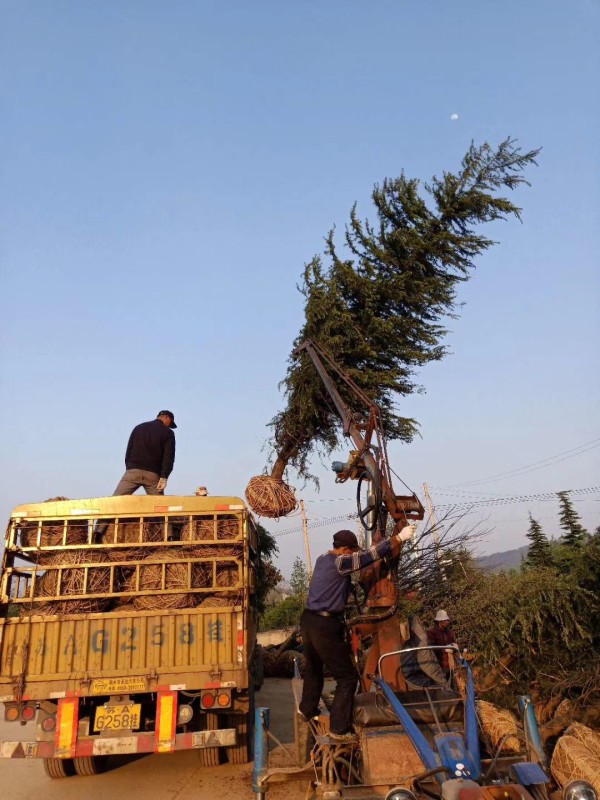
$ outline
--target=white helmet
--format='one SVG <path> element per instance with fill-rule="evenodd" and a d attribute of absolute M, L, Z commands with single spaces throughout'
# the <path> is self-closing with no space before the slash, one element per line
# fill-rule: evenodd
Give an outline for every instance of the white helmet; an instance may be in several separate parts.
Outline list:
<path fill-rule="evenodd" d="M 435 616 L 435 621 L 438 622 L 444 621 L 448 621 L 451 619 L 450 618 L 446 611 L 442 609 L 441 609 L 439 610 L 438 610 Z"/>

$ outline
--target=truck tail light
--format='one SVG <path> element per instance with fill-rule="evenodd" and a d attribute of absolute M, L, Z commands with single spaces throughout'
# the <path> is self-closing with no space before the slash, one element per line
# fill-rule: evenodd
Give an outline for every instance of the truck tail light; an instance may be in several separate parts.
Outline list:
<path fill-rule="evenodd" d="M 212 708 L 215 704 L 215 695 L 212 693 L 203 693 L 201 697 L 201 704 L 203 708 Z"/>
<path fill-rule="evenodd" d="M 16 705 L 5 705 L 5 721 L 10 722 L 19 720 L 19 707 Z"/>
<path fill-rule="evenodd" d="M 222 692 L 218 694 L 217 702 L 219 707 L 224 708 L 231 706 L 231 695 L 226 692 Z"/>
<path fill-rule="evenodd" d="M 26 722 L 34 719 L 36 712 L 35 706 L 31 705 L 26 705 L 22 708 L 21 715 L 21 719 Z"/>
<path fill-rule="evenodd" d="M 42 730 L 46 732 L 51 732 L 55 729 L 56 725 L 56 716 L 52 715 L 43 720 L 41 724 Z"/>

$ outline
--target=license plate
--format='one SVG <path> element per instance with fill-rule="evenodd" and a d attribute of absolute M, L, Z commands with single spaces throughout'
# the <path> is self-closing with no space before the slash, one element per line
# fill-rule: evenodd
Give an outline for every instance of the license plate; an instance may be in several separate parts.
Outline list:
<path fill-rule="evenodd" d="M 115 678 L 97 679 L 92 682 L 92 692 L 95 694 L 104 694 L 109 695 L 124 694 L 138 692 L 145 692 L 147 687 L 145 678 L 138 677 L 126 678 Z"/>
<path fill-rule="evenodd" d="M 135 730 L 140 729 L 141 704 L 128 704 L 108 705 L 100 706 L 96 709 L 94 727 L 94 731 L 117 730 Z"/>

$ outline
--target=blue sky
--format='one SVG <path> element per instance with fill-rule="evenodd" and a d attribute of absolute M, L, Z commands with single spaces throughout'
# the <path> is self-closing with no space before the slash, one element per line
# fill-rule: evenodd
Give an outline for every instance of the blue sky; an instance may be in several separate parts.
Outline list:
<path fill-rule="evenodd" d="M 423 179 L 456 167 L 471 141 L 496 143 L 511 134 L 527 149 L 543 146 L 540 165 L 514 199 L 523 207 L 523 222 L 499 223 L 489 232 L 500 244 L 481 259 L 472 281 L 461 289 L 465 305 L 446 342 L 453 354 L 419 374 L 426 393 L 401 400 L 401 413 L 418 418 L 423 437 L 410 446 L 392 446 L 392 466 L 412 487 L 429 483 L 435 503 L 449 503 L 446 486 L 499 475 L 599 439 L 599 165 L 600 117 L 598 102 L 600 7 L 595 0 L 503 0 L 323 2 L 60 2 L 0 2 L 1 180 L 0 188 L 1 406 L 4 423 L 0 492 L 0 512 L 5 518 L 13 505 L 59 494 L 76 497 L 110 494 L 122 473 L 125 443 L 132 426 L 170 407 L 178 420 L 176 466 L 167 490 L 185 495 L 202 482 L 215 494 L 242 494 L 249 477 L 263 470 L 268 420 L 282 406 L 277 387 L 302 319 L 302 298 L 295 288 L 303 266 L 323 245 L 323 236 L 334 223 L 342 230 L 353 202 L 368 216 L 372 184 L 404 172 Z M 479 491 L 510 498 L 599 485 L 598 446 L 519 476 L 479 485 Z M 476 521 L 491 531 L 484 549 L 491 552 L 524 544 L 528 510 L 540 518 L 549 536 L 558 534 L 555 503 L 533 501 L 484 507 Z M 335 486 L 325 466 L 320 491 L 304 489 L 311 520 L 352 511 L 353 486 Z M 600 493 L 577 496 L 576 506 L 590 527 L 600 524 Z M 283 572 L 303 549 L 299 533 L 281 537 Z M 310 541 L 316 553 L 328 547 L 335 524 L 314 526 Z M 278 534 L 298 528 L 297 518 L 270 525 Z"/>

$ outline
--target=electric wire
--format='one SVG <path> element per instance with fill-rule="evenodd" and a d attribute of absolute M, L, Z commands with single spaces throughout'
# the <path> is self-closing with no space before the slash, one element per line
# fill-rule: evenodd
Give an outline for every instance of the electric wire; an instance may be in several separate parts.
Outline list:
<path fill-rule="evenodd" d="M 435 504 L 435 510 L 460 511 L 467 509 L 474 511 L 489 506 L 493 507 L 511 505 L 526 502 L 539 502 L 556 501 L 557 492 L 546 491 L 528 495 L 519 495 L 505 496 L 469 502 Z M 329 517 L 322 517 L 307 520 L 308 527 L 312 529 L 335 524 L 339 522 L 358 519 L 357 513 L 353 512 Z M 594 499 L 589 496 L 600 492 L 600 486 L 572 489 L 569 493 L 582 499 Z M 302 525 L 287 530 L 274 533 L 274 537 L 278 538 L 303 531 Z"/>
<path fill-rule="evenodd" d="M 550 466 L 586 453 L 600 446 L 600 437 L 566 451 L 557 454 L 505 472 L 490 476 L 486 478 L 460 482 L 455 484 L 448 484 L 437 487 L 431 487 L 436 489 L 451 488 L 456 488 L 464 486 L 472 486 L 479 485 L 498 480 L 502 480 L 512 478 Z"/>

